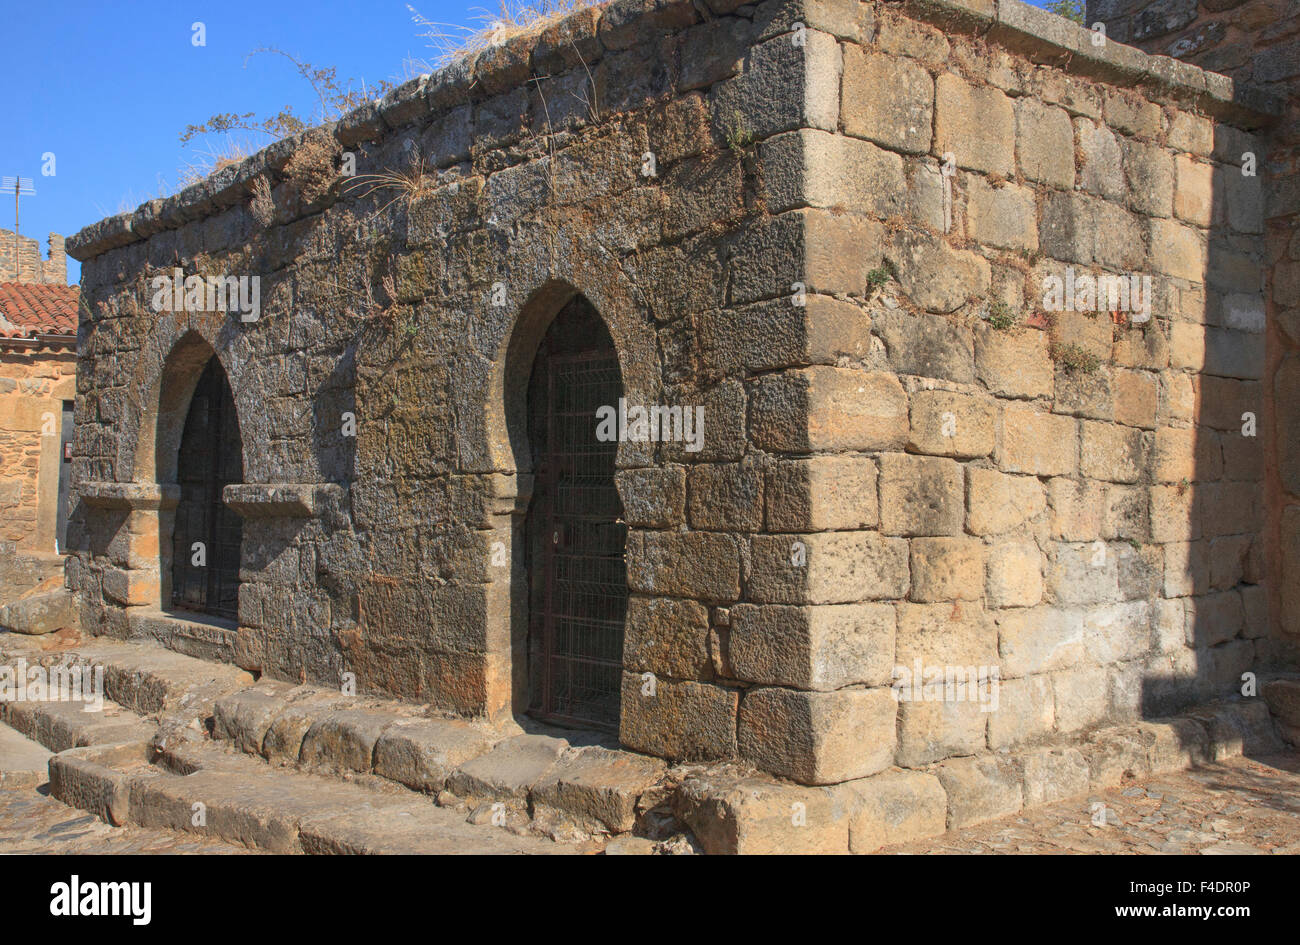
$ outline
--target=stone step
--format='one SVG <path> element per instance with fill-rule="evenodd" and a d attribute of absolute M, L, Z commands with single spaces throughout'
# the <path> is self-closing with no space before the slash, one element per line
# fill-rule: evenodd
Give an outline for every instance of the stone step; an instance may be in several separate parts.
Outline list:
<path fill-rule="evenodd" d="M 313 771 L 377 776 L 418 792 L 435 795 L 443 805 L 468 810 L 473 821 L 541 819 L 555 836 L 628 832 L 636 826 L 637 804 L 661 780 L 667 768 L 660 760 L 592 745 L 575 746 L 562 736 L 520 733 L 518 726 L 491 726 L 484 722 L 423 717 L 413 705 L 359 699 L 305 686 L 263 680 L 256 685 L 216 700 L 212 735 L 271 763 L 294 764 Z"/>
<path fill-rule="evenodd" d="M 190 832 L 277 853 L 430 854 L 567 854 L 599 851 L 600 844 L 560 844 L 515 825 L 479 826 L 467 823 L 463 813 L 437 806 L 434 801 L 381 781 L 379 786 L 353 783 L 301 771 L 272 767 L 256 759 L 212 743 L 191 743 L 167 752 L 166 763 L 152 765 L 123 745 L 73 749 L 56 755 L 50 762 L 51 794 L 65 803 L 97 814 L 116 824 L 130 823 Z"/>
<path fill-rule="evenodd" d="M 179 654 L 154 642 L 126 642 L 95 638 L 85 639 L 66 649 L 54 651 L 43 648 L 39 639 L 3 633 L 0 637 L 0 659 L 11 665 L 23 658 L 28 665 L 62 663 L 103 668 L 103 687 L 105 697 L 141 715 L 166 715 L 183 721 L 204 720 L 211 715 L 213 703 L 223 695 L 253 685 L 254 679 L 251 673 L 228 664 L 210 662 Z"/>
<path fill-rule="evenodd" d="M 61 752 L 72 748 L 128 742 L 148 743 L 157 731 L 158 725 L 105 698 L 99 711 L 90 711 L 94 704 L 86 702 L 39 701 L 0 702 L 0 721 L 52 752 Z"/>
<path fill-rule="evenodd" d="M 254 681 L 247 673 L 178 654 L 150 643 L 86 640 L 56 655 L 35 646 L 0 637 L 0 654 L 11 663 L 18 659 L 103 667 L 104 711 L 82 714 L 80 704 L 20 703 L 0 706 L 0 715 L 54 751 L 91 746 L 117 745 L 133 757 L 167 761 L 208 729 L 217 741 L 273 765 L 350 778 L 376 778 L 437 799 L 462 819 L 527 826 L 536 818 L 549 835 L 574 840 L 632 830 L 663 776 L 667 767 L 658 760 L 548 734 L 527 734 L 514 722 L 493 726 L 484 721 L 428 717 L 421 706 L 388 700 L 347 696 L 336 691 L 271 680 Z M 108 802 L 99 800 L 96 807 L 111 819 Z"/>
<path fill-rule="evenodd" d="M 7 725 L 0 724 L 0 788 L 34 788 L 48 781 L 48 762 L 52 755 L 48 749 Z"/>

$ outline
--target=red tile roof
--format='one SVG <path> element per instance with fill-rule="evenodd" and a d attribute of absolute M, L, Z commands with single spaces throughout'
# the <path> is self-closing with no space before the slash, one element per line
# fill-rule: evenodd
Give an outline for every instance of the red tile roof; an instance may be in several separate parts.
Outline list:
<path fill-rule="evenodd" d="M 0 283 L 0 337 L 28 337 L 38 334 L 75 335 L 77 331 L 79 294 L 79 287 L 51 284 L 13 283 Z"/>

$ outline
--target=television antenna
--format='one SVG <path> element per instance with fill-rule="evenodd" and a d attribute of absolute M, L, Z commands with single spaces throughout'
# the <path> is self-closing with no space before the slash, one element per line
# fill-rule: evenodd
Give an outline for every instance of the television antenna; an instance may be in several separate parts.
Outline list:
<path fill-rule="evenodd" d="M 15 200 L 15 232 L 14 255 L 15 279 L 20 281 L 19 232 L 20 219 L 19 214 L 19 199 L 21 195 L 35 196 L 33 182 L 31 178 L 4 175 L 0 180 L 0 193 L 13 192 Z"/>

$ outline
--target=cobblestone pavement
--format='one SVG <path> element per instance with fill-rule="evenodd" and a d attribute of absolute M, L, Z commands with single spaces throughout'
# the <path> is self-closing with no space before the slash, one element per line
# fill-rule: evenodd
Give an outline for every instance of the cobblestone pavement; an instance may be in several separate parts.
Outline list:
<path fill-rule="evenodd" d="M 990 854 L 1085 853 L 1143 854 L 1300 854 L 1300 752 L 1254 758 L 1239 757 L 1192 770 L 1153 777 L 1088 797 L 1044 806 L 1034 811 L 951 832 L 940 838 L 888 847 L 881 853 L 910 854 Z M 1093 825 L 1094 816 L 1105 821 L 1105 826 Z"/>
<path fill-rule="evenodd" d="M 243 847 L 216 840 L 200 839 L 184 833 L 134 826 L 115 828 L 84 812 L 71 808 L 46 795 L 44 786 L 39 789 L 0 788 L 0 854 L 183 854 L 192 853 L 221 854 L 254 852 Z"/>

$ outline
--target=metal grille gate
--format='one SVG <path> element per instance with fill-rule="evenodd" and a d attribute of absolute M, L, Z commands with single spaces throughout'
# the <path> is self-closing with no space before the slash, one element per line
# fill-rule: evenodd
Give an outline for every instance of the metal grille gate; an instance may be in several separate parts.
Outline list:
<path fill-rule="evenodd" d="M 547 359 L 545 445 L 539 464 L 542 599 L 541 626 L 541 714 L 552 720 L 603 727 L 618 727 L 624 627 L 628 596 L 624 552 L 627 528 L 620 520 L 621 506 L 614 479 L 617 441 L 603 442 L 596 438 L 598 406 L 618 404 L 622 384 L 617 358 L 609 351 L 550 355 Z"/>
<path fill-rule="evenodd" d="M 242 446 L 230 387 L 216 357 L 209 360 L 192 397 L 178 454 L 177 481 L 181 491 L 173 529 L 172 605 L 180 608 L 236 619 L 238 606 L 238 574 L 242 534 L 241 519 L 221 501 L 224 485 L 243 481 Z M 204 543 L 206 563 L 201 567 L 193 565 L 193 542 Z"/>

